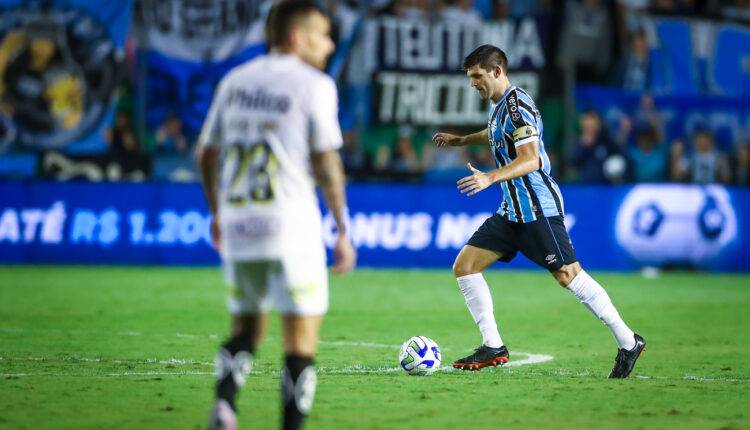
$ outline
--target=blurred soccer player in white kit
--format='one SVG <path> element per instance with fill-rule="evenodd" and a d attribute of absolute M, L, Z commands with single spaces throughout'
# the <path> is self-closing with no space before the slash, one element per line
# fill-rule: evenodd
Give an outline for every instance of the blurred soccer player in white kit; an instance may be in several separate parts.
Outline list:
<path fill-rule="evenodd" d="M 233 322 L 231 336 L 221 347 L 217 357 L 216 403 L 209 419 L 208 429 L 233 429 L 237 426 L 235 398 L 251 367 L 253 355 L 263 335 L 269 308 L 274 307 L 282 314 L 285 360 L 281 381 L 283 429 L 299 429 L 312 404 L 317 380 L 313 360 L 317 348 L 320 323 L 328 308 L 328 282 L 321 216 L 315 191 L 317 181 L 339 230 L 334 250 L 334 273 L 350 272 L 355 263 L 355 251 L 346 236 L 344 174 L 338 151 L 343 141 L 337 117 L 338 104 L 335 82 L 321 70 L 335 47 L 330 36 L 330 20 L 312 0 L 288 0 L 276 4 L 270 12 L 266 26 L 266 40 L 270 53 L 235 68 L 220 82 L 201 134 L 197 154 L 204 189 L 212 216 L 212 232 L 215 245 L 220 252 L 226 279 L 233 289 L 227 303 Z"/>

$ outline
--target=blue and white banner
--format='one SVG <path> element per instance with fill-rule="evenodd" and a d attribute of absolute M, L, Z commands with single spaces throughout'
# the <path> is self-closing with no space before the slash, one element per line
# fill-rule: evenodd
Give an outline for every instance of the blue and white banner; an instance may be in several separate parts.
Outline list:
<path fill-rule="evenodd" d="M 136 0 L 134 18 L 136 32 L 139 36 L 139 45 L 146 50 L 147 74 L 146 89 L 146 121 L 149 128 L 156 129 L 169 114 L 177 115 L 183 122 L 188 135 L 197 135 L 211 103 L 215 87 L 223 76 L 234 67 L 264 52 L 264 21 L 272 2 L 268 0 L 232 0 L 198 1 L 169 0 L 159 1 Z"/>
<path fill-rule="evenodd" d="M 205 265 L 218 263 L 218 257 L 210 246 L 209 228 L 210 222 L 200 187 L 196 185 L 115 183 L 111 184 L 0 183 L 0 263 L 153 264 Z M 647 265 L 735 271 L 750 271 L 750 255 L 742 251 L 750 246 L 750 221 L 741 214 L 750 212 L 750 190 L 717 186 L 657 185 L 638 185 L 634 187 L 563 186 L 567 213 L 565 221 L 580 261 L 586 268 L 604 270 L 631 270 Z M 396 267 L 450 267 L 457 253 L 480 224 L 496 209 L 500 198 L 497 190 L 490 189 L 471 198 L 463 196 L 451 186 L 423 185 L 375 185 L 353 184 L 348 189 L 351 218 L 351 236 L 359 252 L 359 263 L 364 266 Z M 329 214 L 324 219 L 324 239 L 330 248 L 335 240 L 334 223 Z M 509 267 L 532 268 L 533 264 L 520 255 Z"/>
<path fill-rule="evenodd" d="M 650 42 L 649 90 L 662 94 L 690 95 L 701 94 L 712 94 L 737 97 L 750 95 L 750 70 L 747 66 L 747 59 L 750 54 L 750 26 L 697 19 L 693 20 L 658 17 L 652 17 L 644 22 Z"/>
<path fill-rule="evenodd" d="M 115 0 L 104 2 L 93 2 L 86 0 L 54 0 L 42 1 L 0 0 L 0 105 L 0 152 L 12 146 L 40 149 L 64 149 L 71 152 L 102 152 L 106 149 L 101 132 L 111 121 L 113 92 L 118 81 L 119 69 L 131 16 L 132 0 Z"/>

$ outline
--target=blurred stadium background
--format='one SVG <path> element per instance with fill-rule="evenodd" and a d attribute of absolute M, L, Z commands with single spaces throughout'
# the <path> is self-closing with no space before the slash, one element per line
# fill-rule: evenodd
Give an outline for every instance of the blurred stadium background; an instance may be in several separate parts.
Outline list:
<path fill-rule="evenodd" d="M 485 148 L 438 151 L 428 141 L 435 130 L 472 131 L 485 126 L 486 110 L 459 69 L 463 56 L 480 43 L 494 43 L 509 52 L 512 82 L 527 89 L 537 100 L 545 122 L 544 142 L 553 159 L 553 175 L 564 184 L 568 226 L 582 262 L 592 269 L 633 270 L 648 266 L 741 271 L 750 268 L 745 249 L 750 241 L 746 212 L 750 203 L 750 8 L 747 1 L 695 0 L 544 1 L 462 0 L 329 1 L 337 48 L 326 69 L 339 84 L 341 123 L 347 140 L 342 151 L 349 177 L 353 235 L 363 266 L 446 267 L 469 234 L 498 203 L 497 189 L 466 200 L 451 185 L 465 173 L 466 159 L 489 170 L 492 156 Z M 1 0 L 0 47 L 0 263 L 40 263 L 213 264 L 219 261 L 209 246 L 207 214 L 198 185 L 192 149 L 217 83 L 229 69 L 264 52 L 262 24 L 271 2 L 258 0 L 184 1 L 37 1 Z M 531 267 L 520 260 L 515 267 Z"/>
<path fill-rule="evenodd" d="M 750 0 L 380 0 L 360 1 L 328 0 L 337 48 L 326 69 L 338 82 L 353 239 L 363 271 L 332 280 L 331 309 L 322 334 L 320 391 L 310 428 L 395 428 L 424 417 L 435 428 L 458 428 L 500 423 L 507 428 L 741 428 L 747 425 L 748 337 L 750 209 Z M 213 353 L 227 327 L 217 254 L 210 247 L 208 212 L 199 186 L 192 151 L 216 84 L 229 69 L 264 52 L 262 25 L 270 0 L 0 0 L 0 428 L 201 428 L 211 397 Z M 467 199 L 454 188 L 468 160 L 486 170 L 494 167 L 487 148 L 436 150 L 429 141 L 434 131 L 475 131 L 486 126 L 486 110 L 459 68 L 464 55 L 481 43 L 492 43 L 509 52 L 511 81 L 534 95 L 544 120 L 544 141 L 566 198 L 566 225 L 585 268 L 598 272 L 621 312 L 649 341 L 649 353 L 623 392 L 604 383 L 614 352 L 607 334 L 542 271 L 520 256 L 509 267 L 534 270 L 489 273 L 499 321 L 516 360 L 537 352 L 556 359 L 543 364 L 416 379 L 392 372 L 400 341 L 421 333 L 438 340 L 449 361 L 475 343 L 477 336 L 449 269 L 457 252 L 480 223 L 500 205 L 498 187 Z M 270 338 L 255 364 L 252 386 L 241 398 L 241 422 L 272 429 L 278 421 L 277 393 L 279 325 L 271 325 Z M 456 412 L 456 391 L 489 400 L 468 413 Z M 333 242 L 332 221 L 326 217 L 326 241 Z"/>

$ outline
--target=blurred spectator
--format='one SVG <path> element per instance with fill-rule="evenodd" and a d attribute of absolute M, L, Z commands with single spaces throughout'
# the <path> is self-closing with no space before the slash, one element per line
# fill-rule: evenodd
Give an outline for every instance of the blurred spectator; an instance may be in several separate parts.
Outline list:
<path fill-rule="evenodd" d="M 421 165 L 415 149 L 413 140 L 414 136 L 414 129 L 410 126 L 402 126 L 399 130 L 399 134 L 388 165 L 388 169 L 392 172 L 399 174 L 407 173 L 415 173 L 421 170 Z"/>
<path fill-rule="evenodd" d="M 734 173 L 733 182 L 738 185 L 750 185 L 750 143 L 746 142 L 738 145 L 734 159 L 733 168 Z"/>
<path fill-rule="evenodd" d="M 120 176 L 122 172 L 130 172 L 130 179 L 144 180 L 149 174 L 150 168 L 150 162 L 148 157 L 142 153 L 140 143 L 133 125 L 132 112 L 120 108 L 117 112 L 111 129 L 106 132 L 106 139 L 110 146 L 109 150 L 109 154 L 112 160 L 116 162 L 117 172 L 112 171 L 107 174 L 112 178 L 116 178 Z"/>
<path fill-rule="evenodd" d="M 695 14 L 697 11 L 696 2 L 693 0 L 653 0 L 651 9 L 652 13 L 674 15 L 686 15 Z"/>
<path fill-rule="evenodd" d="M 615 73 L 618 85 L 627 90 L 642 91 L 649 89 L 650 83 L 649 72 L 650 68 L 649 59 L 649 47 L 646 32 L 641 29 L 629 33 L 629 45 L 627 51 L 618 64 Z"/>
<path fill-rule="evenodd" d="M 557 61 L 562 68 L 578 66 L 578 73 L 582 81 L 601 81 L 609 68 L 612 54 L 613 28 L 610 12 L 603 4 L 601 0 L 568 1 L 567 5 Z"/>
<path fill-rule="evenodd" d="M 474 150 L 470 152 L 469 156 L 471 161 L 475 167 L 481 170 L 485 171 L 495 169 L 497 168 L 492 152 L 483 146 L 482 148 L 474 148 Z M 465 162 L 460 166 L 464 168 L 466 164 Z"/>
<path fill-rule="evenodd" d="M 656 108 L 654 100 L 650 93 L 641 93 L 639 106 L 632 116 L 624 113 L 619 116 L 617 127 L 613 129 L 611 137 L 620 152 L 626 153 L 628 148 L 637 144 L 637 140 L 636 131 L 640 131 L 650 129 L 656 134 L 657 141 L 662 141 L 664 137 L 664 129 L 661 117 Z"/>
<path fill-rule="evenodd" d="M 378 179 L 415 179 L 421 175 L 422 167 L 416 148 L 415 139 L 418 134 L 412 126 L 405 125 L 394 129 L 390 127 L 383 127 L 383 132 L 378 140 L 378 144 L 374 159 L 373 166 Z"/>
<path fill-rule="evenodd" d="M 403 18 L 419 20 L 428 18 L 428 0 L 395 0 L 393 11 L 396 16 Z"/>
<path fill-rule="evenodd" d="M 430 139 L 423 149 L 422 163 L 424 172 L 424 179 L 429 182 L 437 183 L 454 184 L 456 180 L 466 175 L 468 171 L 467 162 L 471 161 L 476 168 L 485 171 L 495 168 L 494 161 L 490 152 L 486 147 L 476 147 L 470 148 L 465 146 L 459 147 L 438 148 Z M 459 135 L 465 134 L 465 129 L 458 130 L 442 129 L 440 130 Z"/>
<path fill-rule="evenodd" d="M 360 144 L 360 135 L 354 130 L 349 130 L 343 134 L 344 141 L 341 153 L 341 157 L 345 167 L 346 172 L 351 175 L 357 177 L 367 176 L 371 172 L 372 166 L 372 162 Z"/>
<path fill-rule="evenodd" d="M 651 5 L 651 0 L 617 0 L 616 5 L 616 15 L 618 35 L 618 39 L 622 45 L 623 51 L 630 49 L 630 43 L 631 33 L 640 29 L 644 29 L 649 23 L 649 19 L 646 13 Z"/>
<path fill-rule="evenodd" d="M 610 139 L 604 129 L 600 115 L 594 110 L 588 110 L 582 114 L 580 119 L 581 135 L 573 151 L 571 162 L 573 168 L 576 172 L 579 181 L 587 183 L 603 183 L 610 182 L 616 183 L 624 181 L 627 168 L 626 161 L 620 152 Z"/>
<path fill-rule="evenodd" d="M 124 158 L 140 153 L 140 145 L 132 122 L 132 118 L 130 113 L 124 110 L 119 110 L 116 114 L 114 122 L 111 129 L 107 133 L 107 140 L 110 146 L 110 153 L 119 158 Z"/>
<path fill-rule="evenodd" d="M 636 11 L 644 11 L 648 9 L 651 4 L 651 0 L 617 0 L 618 5 L 626 9 Z"/>
<path fill-rule="evenodd" d="M 681 139 L 675 139 L 670 146 L 670 164 L 669 168 L 670 172 L 670 180 L 678 182 L 683 181 L 687 181 L 687 177 L 689 172 L 689 165 L 684 141 Z"/>
<path fill-rule="evenodd" d="M 469 155 L 466 147 L 437 148 L 434 143 L 430 142 L 423 150 L 423 166 L 425 171 L 438 172 L 465 168 L 466 164 L 469 159 Z M 489 155 L 489 151 L 483 151 Z"/>
<path fill-rule="evenodd" d="M 444 4 L 440 12 L 440 18 L 443 20 L 450 21 L 459 24 L 481 24 L 483 20 L 481 15 L 474 7 L 474 0 L 444 0 Z"/>
<path fill-rule="evenodd" d="M 632 167 L 633 175 L 633 179 L 638 182 L 660 182 L 667 179 L 667 175 L 668 155 L 666 145 L 659 142 L 659 134 L 652 126 L 648 126 L 638 131 L 636 141 L 636 146 L 628 149 L 628 157 Z"/>
<path fill-rule="evenodd" d="M 639 108 L 636 113 L 636 122 L 638 126 L 648 125 L 654 128 L 661 140 L 663 133 L 663 126 L 661 117 L 656 108 L 656 104 L 654 99 L 650 93 L 644 91 L 641 95 Z"/>
<path fill-rule="evenodd" d="M 619 119 L 617 129 L 613 131 L 612 139 L 614 144 L 622 151 L 626 151 L 629 146 L 631 146 L 631 141 L 633 137 L 633 121 L 630 116 L 626 114 L 622 114 Z"/>
<path fill-rule="evenodd" d="M 731 179 L 728 162 L 725 156 L 715 148 L 713 135 L 708 129 L 698 129 L 693 134 L 693 145 L 692 152 L 688 153 L 681 141 L 674 142 L 672 150 L 672 179 L 678 181 L 690 181 L 696 183 L 715 183 L 720 182 L 729 183 Z"/>
<path fill-rule="evenodd" d="M 722 7 L 720 12 L 723 18 L 736 20 L 746 22 L 750 22 L 750 0 L 735 0 L 733 1 L 729 1 L 728 4 Z"/>
<path fill-rule="evenodd" d="M 498 0 L 494 0 L 494 14 L 495 19 L 519 18 L 538 15 L 552 8 L 551 0 L 530 0 L 524 1 Z"/>
<path fill-rule="evenodd" d="M 170 152 L 174 152 L 184 154 L 188 152 L 189 148 L 188 142 L 183 133 L 183 125 L 181 120 L 177 114 L 173 113 L 169 113 L 160 127 L 156 130 L 155 137 L 157 151 Z"/>

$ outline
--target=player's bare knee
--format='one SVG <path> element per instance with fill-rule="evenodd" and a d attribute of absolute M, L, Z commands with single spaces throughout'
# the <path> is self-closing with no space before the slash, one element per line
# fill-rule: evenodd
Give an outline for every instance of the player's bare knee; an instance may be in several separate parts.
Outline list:
<path fill-rule="evenodd" d="M 575 263 L 573 264 L 565 265 L 556 271 L 552 272 L 552 275 L 563 288 L 567 288 L 567 287 L 577 275 L 581 269 L 579 264 Z"/>
<path fill-rule="evenodd" d="M 461 259 L 457 259 L 454 263 L 452 268 L 454 276 L 457 278 L 464 276 L 470 275 L 478 272 L 472 263 L 469 261 Z"/>
<path fill-rule="evenodd" d="M 559 284 L 563 288 L 567 287 L 572 279 L 570 276 L 569 272 L 567 271 L 563 268 L 560 269 L 552 273 L 553 276 Z"/>

